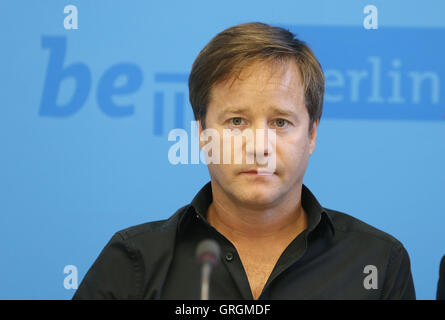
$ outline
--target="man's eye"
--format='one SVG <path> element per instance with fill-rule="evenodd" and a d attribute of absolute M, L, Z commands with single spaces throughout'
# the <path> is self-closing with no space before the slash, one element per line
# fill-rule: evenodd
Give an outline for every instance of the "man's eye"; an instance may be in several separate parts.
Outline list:
<path fill-rule="evenodd" d="M 234 117 L 236 118 L 231 118 L 230 120 L 232 124 L 238 126 L 242 124 L 243 119 L 238 117 Z"/>
<path fill-rule="evenodd" d="M 286 126 L 287 123 L 288 125 L 288 121 L 284 119 L 279 119 L 275 120 L 275 122 L 278 127 L 282 127 Z"/>

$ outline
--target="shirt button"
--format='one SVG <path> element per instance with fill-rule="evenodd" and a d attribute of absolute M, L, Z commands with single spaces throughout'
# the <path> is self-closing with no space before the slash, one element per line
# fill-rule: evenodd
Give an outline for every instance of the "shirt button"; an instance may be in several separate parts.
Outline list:
<path fill-rule="evenodd" d="M 233 259 L 233 254 L 231 252 L 227 252 L 225 257 L 227 261 L 232 261 Z"/>

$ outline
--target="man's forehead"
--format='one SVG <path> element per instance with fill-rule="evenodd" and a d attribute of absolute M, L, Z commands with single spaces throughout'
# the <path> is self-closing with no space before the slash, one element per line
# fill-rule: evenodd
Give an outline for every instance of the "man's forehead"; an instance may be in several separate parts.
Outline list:
<path fill-rule="evenodd" d="M 304 104 L 303 87 L 299 75 L 299 70 L 296 68 L 283 68 L 277 67 L 273 70 L 271 66 L 267 66 L 271 69 L 254 69 L 260 68 L 263 63 L 257 63 L 257 65 L 251 65 L 249 69 L 239 78 L 235 77 L 217 84 L 212 88 L 209 103 L 218 105 L 218 113 L 224 112 L 225 113 L 243 113 L 253 105 L 258 99 L 262 105 L 267 104 L 268 110 L 284 114 L 295 111 L 295 106 Z M 293 103 L 290 107 L 289 102 Z"/>
<path fill-rule="evenodd" d="M 266 86 L 280 86 L 293 89 L 300 87 L 302 88 L 302 81 L 299 68 L 294 60 L 289 60 L 280 62 L 276 61 L 265 61 L 257 60 L 248 64 L 240 71 L 235 71 L 230 75 L 229 75 L 222 81 L 218 82 L 213 86 L 228 91 L 235 90 L 244 85 L 249 85 L 254 86 L 260 84 Z"/>
<path fill-rule="evenodd" d="M 224 106 L 231 107 L 240 107 L 240 103 L 247 105 L 256 100 L 264 100 L 266 103 L 280 105 L 290 100 L 295 101 L 296 104 L 304 103 L 304 91 L 297 66 L 286 68 L 277 66 L 274 70 L 269 64 L 267 69 L 260 69 L 263 64 L 259 62 L 256 64 L 250 65 L 248 70 L 240 76 L 233 76 L 227 80 L 216 84 L 211 89 L 209 98 L 209 104 L 216 103 L 219 109 Z"/>

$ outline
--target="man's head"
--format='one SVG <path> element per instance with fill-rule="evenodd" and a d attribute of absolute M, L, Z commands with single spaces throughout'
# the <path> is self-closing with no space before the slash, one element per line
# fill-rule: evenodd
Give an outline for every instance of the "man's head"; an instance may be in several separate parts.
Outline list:
<path fill-rule="evenodd" d="M 196 119 L 199 119 L 204 129 L 206 128 L 205 118 L 210 100 L 212 87 L 218 83 L 235 79 L 243 69 L 254 61 L 267 61 L 279 65 L 283 65 L 289 60 L 295 60 L 302 78 L 305 103 L 310 119 L 310 130 L 314 122 L 321 118 L 322 112 L 324 89 L 324 78 L 321 66 L 311 50 L 305 43 L 296 38 L 294 34 L 284 29 L 257 22 L 242 24 L 228 28 L 218 34 L 203 48 L 194 62 L 188 81 L 190 102 Z"/>
<path fill-rule="evenodd" d="M 200 130 L 211 128 L 219 132 L 222 138 L 224 129 L 256 130 L 261 129 L 275 129 L 276 137 L 273 148 L 263 150 L 266 156 L 276 158 L 276 169 L 274 175 L 262 176 L 242 173 L 245 171 L 259 168 L 258 164 L 209 164 L 209 170 L 213 183 L 217 184 L 225 194 L 233 200 L 259 207 L 272 206 L 302 182 L 308 159 L 314 150 L 317 128 L 322 112 L 324 85 L 324 79 L 321 67 L 310 49 L 287 30 L 260 23 L 249 23 L 232 27 L 216 35 L 199 54 L 193 65 L 189 78 L 189 96 L 195 117 L 199 122 Z M 232 150 L 232 152 L 242 152 L 245 157 L 247 151 L 244 145 L 241 150 Z M 267 140 L 267 134 L 263 137 Z"/>

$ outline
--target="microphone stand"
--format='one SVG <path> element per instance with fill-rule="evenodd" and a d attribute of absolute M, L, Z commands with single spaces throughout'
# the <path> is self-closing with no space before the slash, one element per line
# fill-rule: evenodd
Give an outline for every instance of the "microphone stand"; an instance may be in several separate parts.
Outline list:
<path fill-rule="evenodd" d="M 201 300 L 209 300 L 209 291 L 210 275 L 212 267 L 210 263 L 207 262 L 203 264 L 201 271 Z"/>

